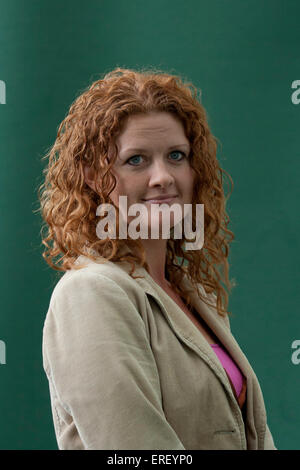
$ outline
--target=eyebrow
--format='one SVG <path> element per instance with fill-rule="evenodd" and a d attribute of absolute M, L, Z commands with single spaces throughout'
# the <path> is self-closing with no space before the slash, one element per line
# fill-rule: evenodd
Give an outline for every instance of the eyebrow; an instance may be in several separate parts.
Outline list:
<path fill-rule="evenodd" d="M 121 151 L 121 154 L 123 154 L 131 152 L 147 152 L 147 149 L 137 148 L 128 148 L 126 149 Z M 176 149 L 182 147 L 190 148 L 189 147 L 191 146 L 188 144 L 181 143 L 183 144 L 174 145 L 168 148 L 168 150 Z"/>

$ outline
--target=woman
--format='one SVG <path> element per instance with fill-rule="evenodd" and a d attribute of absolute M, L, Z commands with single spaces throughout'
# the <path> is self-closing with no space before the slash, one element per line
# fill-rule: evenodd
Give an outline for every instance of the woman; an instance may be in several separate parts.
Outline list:
<path fill-rule="evenodd" d="M 222 178 L 226 172 L 220 167 L 216 157 L 217 141 L 208 128 L 205 111 L 197 99 L 197 88 L 177 77 L 155 71 L 136 71 L 118 68 L 93 84 L 76 99 L 59 129 L 56 141 L 46 157 L 49 161 L 40 199 L 42 214 L 49 232 L 42 242 L 48 248 L 43 255 L 49 265 L 63 274 L 53 290 L 43 332 L 43 365 L 48 378 L 55 431 L 59 449 L 276 449 L 267 423 L 263 396 L 256 376 L 230 331 L 227 293 L 222 284 L 230 291 L 232 287 L 228 274 L 229 245 L 235 235 L 227 228 L 229 219 L 226 213 Z M 184 230 L 181 237 L 175 236 L 175 227 L 184 226 L 184 208 L 190 207 L 194 234 L 199 231 L 196 209 L 201 203 L 204 208 L 203 225 L 204 242 L 201 248 L 188 249 L 187 241 L 193 239 Z M 120 236 L 120 220 L 129 228 L 134 214 L 120 205 L 121 196 L 125 197 L 128 209 L 138 203 L 142 209 L 137 228 L 147 231 L 148 236 Z M 117 236 L 110 229 L 99 231 L 99 221 L 104 221 L 102 208 L 116 209 L 114 222 Z M 171 229 L 164 237 L 163 225 L 168 215 Z M 166 210 L 153 216 L 155 207 Z M 153 237 L 151 231 L 155 226 L 159 236 Z M 166 211 L 174 205 L 178 213 Z"/>

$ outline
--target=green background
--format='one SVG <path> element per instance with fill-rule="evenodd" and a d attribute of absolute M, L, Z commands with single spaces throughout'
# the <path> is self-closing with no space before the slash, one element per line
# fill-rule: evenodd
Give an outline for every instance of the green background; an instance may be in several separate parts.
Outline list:
<path fill-rule="evenodd" d="M 52 419 L 47 379 L 42 367 L 42 329 L 56 275 L 43 260 L 40 234 L 41 219 L 34 211 L 38 208 L 36 189 L 42 181 L 42 157 L 55 138 L 58 127 L 76 96 L 88 85 L 115 67 L 135 68 L 153 66 L 191 81 L 200 89 L 212 131 L 221 142 L 218 155 L 222 167 L 231 174 L 235 186 L 227 207 L 235 237 L 230 254 L 231 274 L 238 284 L 231 294 L 229 309 L 233 312 L 232 331 L 249 360 L 260 382 L 266 405 L 269 425 L 278 449 L 300 449 L 299 365 L 291 363 L 292 341 L 300 339 L 299 322 L 299 144 L 300 105 L 292 103 L 292 82 L 300 78 L 300 2 L 291 0 L 186 0 L 102 0 L 76 1 L 0 0 L 0 79 L 6 83 L 6 104 L 0 104 L 0 145 L 1 167 L 0 178 L 1 244 L 2 268 L 0 272 L 1 299 L 0 338 L 6 344 L 6 364 L 0 365 L 0 449 L 57 449 Z"/>

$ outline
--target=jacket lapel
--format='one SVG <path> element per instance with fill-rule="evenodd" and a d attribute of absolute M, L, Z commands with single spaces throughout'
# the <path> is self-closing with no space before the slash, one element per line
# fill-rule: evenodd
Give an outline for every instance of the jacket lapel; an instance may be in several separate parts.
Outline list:
<path fill-rule="evenodd" d="M 226 325 L 224 320 L 219 316 L 216 309 L 205 304 L 194 289 L 191 294 L 192 303 L 203 319 L 219 339 L 220 343 L 225 347 L 246 377 L 253 372 L 251 367 L 246 357 L 235 339 Z M 201 285 L 199 288 L 203 297 L 208 297 Z M 191 284 L 185 276 L 185 282 L 187 286 L 191 287 Z"/>
<path fill-rule="evenodd" d="M 221 363 L 211 347 L 198 329 L 173 300 L 152 278 L 145 269 L 139 267 L 135 270 L 135 274 L 144 276 L 144 279 L 138 277 L 136 280 L 146 293 L 154 297 L 168 321 L 175 334 L 199 355 L 209 366 L 218 377 L 232 398 L 236 401 L 229 379 Z M 192 289 L 191 298 L 191 302 L 193 306 L 217 337 L 221 344 L 224 346 L 240 368 L 246 378 L 249 374 L 251 367 L 232 335 L 224 323 L 224 320 L 200 299 L 199 295 L 195 291 L 186 277 L 184 279 L 185 285 Z M 201 292 L 205 295 L 205 291 L 200 287 Z"/>

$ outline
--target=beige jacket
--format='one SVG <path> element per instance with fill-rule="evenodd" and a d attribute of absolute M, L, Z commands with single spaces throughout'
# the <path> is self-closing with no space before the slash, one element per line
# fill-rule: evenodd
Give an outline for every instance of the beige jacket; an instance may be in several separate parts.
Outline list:
<path fill-rule="evenodd" d="M 54 426 L 59 449 L 104 449 L 109 450 L 138 449 L 164 450 L 229 449 L 243 450 L 252 449 L 275 449 L 273 439 L 267 424 L 264 400 L 258 380 L 248 361 L 230 331 L 229 320 L 218 315 L 215 309 L 208 307 L 194 291 L 192 299 L 193 305 L 236 362 L 247 379 L 246 412 L 245 422 L 225 371 L 211 347 L 191 320 L 152 278 L 145 269 L 139 267 L 133 274 L 145 277 L 133 280 L 128 273 L 128 264 L 94 262 L 81 255 L 76 262 L 87 264 L 83 269 L 66 271 L 53 290 L 43 330 L 43 365 L 48 378 Z M 186 276 L 183 281 L 191 286 Z M 199 285 L 201 292 L 205 294 L 203 287 Z"/>

